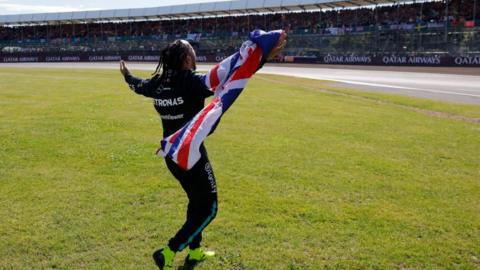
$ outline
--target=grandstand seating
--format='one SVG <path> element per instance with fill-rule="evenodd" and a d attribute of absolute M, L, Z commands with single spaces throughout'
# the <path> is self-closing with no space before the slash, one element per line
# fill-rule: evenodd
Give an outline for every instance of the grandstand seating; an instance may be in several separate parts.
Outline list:
<path fill-rule="evenodd" d="M 254 28 L 272 29 L 285 28 L 289 33 L 290 40 L 285 51 L 286 55 L 315 55 L 329 53 L 350 53 L 354 54 L 369 53 L 453 53 L 480 52 L 480 9 L 476 9 L 477 14 L 473 14 L 473 0 L 455 0 L 448 3 L 449 15 L 446 21 L 445 15 L 446 3 L 437 1 L 384 6 L 326 10 L 318 11 L 244 15 L 170 20 L 114 22 L 68 23 L 47 25 L 9 26 L 0 27 L 0 46 L 2 53 L 25 52 L 88 52 L 157 51 L 171 40 L 178 38 L 190 39 L 202 53 L 230 53 L 245 37 L 246 33 Z"/>

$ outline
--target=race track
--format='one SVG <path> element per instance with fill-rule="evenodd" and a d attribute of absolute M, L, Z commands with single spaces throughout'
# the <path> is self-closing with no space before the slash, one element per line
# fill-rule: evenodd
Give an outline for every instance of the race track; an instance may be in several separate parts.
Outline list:
<path fill-rule="evenodd" d="M 449 68 L 411 68 L 405 67 L 399 68 L 379 67 L 323 66 L 305 65 L 301 66 L 283 65 L 266 65 L 259 73 L 294 76 L 298 77 L 331 81 L 335 85 L 342 87 L 367 91 L 383 92 L 455 102 L 475 104 L 480 104 L 480 68 L 463 69 Z M 49 68 L 90 68 L 113 69 L 118 68 L 118 63 L 19 63 L 15 64 L 0 64 L 0 67 Z M 154 70 L 156 65 L 152 63 L 129 63 L 130 70 Z M 199 70 L 208 70 L 213 65 L 202 65 L 197 66 Z"/>

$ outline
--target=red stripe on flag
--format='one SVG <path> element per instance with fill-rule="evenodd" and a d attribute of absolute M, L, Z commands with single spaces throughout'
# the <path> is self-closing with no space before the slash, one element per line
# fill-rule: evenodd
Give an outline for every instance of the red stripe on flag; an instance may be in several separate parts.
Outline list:
<path fill-rule="evenodd" d="M 179 130 L 173 134 L 173 135 L 169 141 L 170 143 L 174 143 L 177 138 L 181 132 L 181 129 Z"/>
<path fill-rule="evenodd" d="M 188 166 L 188 159 L 190 147 L 191 142 L 196 133 L 203 121 L 206 116 L 215 106 L 219 101 L 219 98 L 215 98 L 201 113 L 196 121 L 188 133 L 183 142 L 178 153 L 177 159 L 178 163 L 179 166 L 186 170 L 187 170 Z"/>
<path fill-rule="evenodd" d="M 257 70 L 260 64 L 260 63 L 262 56 L 262 49 L 258 46 L 248 58 L 244 64 L 239 68 L 236 70 L 232 77 L 230 81 L 231 81 L 250 78 Z"/>
<path fill-rule="evenodd" d="M 212 91 L 215 91 L 215 89 L 219 84 L 219 80 L 217 72 L 218 72 L 219 64 L 217 64 L 212 70 L 210 73 L 210 87 Z"/>

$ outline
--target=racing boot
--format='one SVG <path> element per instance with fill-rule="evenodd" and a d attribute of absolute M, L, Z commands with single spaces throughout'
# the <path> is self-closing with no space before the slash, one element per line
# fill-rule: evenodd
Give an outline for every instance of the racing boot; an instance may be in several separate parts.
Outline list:
<path fill-rule="evenodd" d="M 213 251 L 206 251 L 202 250 L 200 247 L 192 250 L 189 250 L 189 252 L 186 258 L 185 259 L 185 264 L 190 265 L 195 265 L 205 260 L 213 257 L 214 255 L 215 257 L 215 252 Z"/>
<path fill-rule="evenodd" d="M 153 253 L 153 258 L 156 264 L 159 268 L 161 270 L 173 270 L 173 267 L 172 267 L 175 255 L 175 251 L 174 253 L 167 245 L 167 247 L 160 249 Z"/>

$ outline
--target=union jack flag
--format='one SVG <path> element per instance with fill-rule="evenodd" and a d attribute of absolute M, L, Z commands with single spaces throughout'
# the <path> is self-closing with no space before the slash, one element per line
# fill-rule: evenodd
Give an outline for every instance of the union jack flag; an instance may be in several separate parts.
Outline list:
<path fill-rule="evenodd" d="M 205 107 L 191 120 L 180 129 L 168 137 L 164 138 L 161 142 L 161 147 L 157 150 L 157 155 L 165 157 L 169 157 L 182 168 L 186 170 L 190 169 L 197 163 L 201 156 L 199 147 L 206 137 L 214 132 L 222 116 L 234 102 L 241 93 L 248 81 L 252 76 L 261 66 L 262 62 L 270 52 L 276 45 L 280 37 L 281 30 L 266 32 L 259 30 L 255 30 L 249 34 L 249 39 L 243 43 L 239 51 L 224 60 L 218 64 L 203 77 L 204 84 L 214 92 L 214 99 Z"/>

